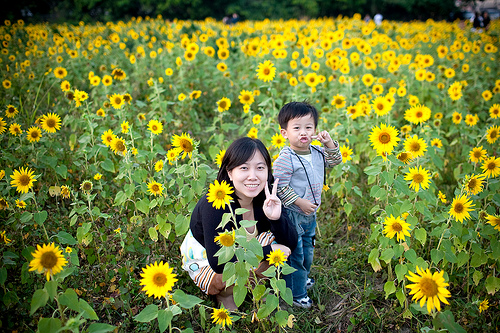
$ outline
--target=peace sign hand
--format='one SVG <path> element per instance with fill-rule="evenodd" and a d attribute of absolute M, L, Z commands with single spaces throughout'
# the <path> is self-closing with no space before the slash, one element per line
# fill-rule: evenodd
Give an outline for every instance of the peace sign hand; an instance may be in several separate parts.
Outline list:
<path fill-rule="evenodd" d="M 264 201 L 263 210 L 267 218 L 271 220 L 278 220 L 281 215 L 281 202 L 277 195 L 277 188 L 279 179 L 275 179 L 271 194 L 266 183 L 265 188 L 266 200 Z"/>

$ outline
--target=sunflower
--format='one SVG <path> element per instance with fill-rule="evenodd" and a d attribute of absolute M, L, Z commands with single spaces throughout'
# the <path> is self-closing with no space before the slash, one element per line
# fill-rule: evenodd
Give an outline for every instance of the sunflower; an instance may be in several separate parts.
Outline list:
<path fill-rule="evenodd" d="M 431 111 L 428 107 L 418 104 L 405 111 L 405 119 L 408 121 L 413 123 L 417 125 L 421 123 L 423 123 L 429 119 L 431 115 Z"/>
<path fill-rule="evenodd" d="M 385 218 L 384 224 L 384 228 L 383 232 L 388 238 L 392 239 L 396 234 L 397 238 L 397 241 L 405 241 L 405 236 L 410 237 L 410 224 L 406 222 L 399 216 L 396 219 L 391 213 L 391 216 Z"/>
<path fill-rule="evenodd" d="M 362 80 L 363 84 L 367 87 L 371 86 L 374 82 L 375 80 L 372 74 L 368 73 L 363 75 Z"/>
<path fill-rule="evenodd" d="M 226 64 L 222 62 L 221 62 L 217 64 L 216 67 L 220 72 L 225 72 L 227 69 L 228 68 Z"/>
<path fill-rule="evenodd" d="M 254 127 L 253 127 L 248 131 L 247 136 L 251 138 L 256 139 L 258 138 L 258 129 Z"/>
<path fill-rule="evenodd" d="M 106 131 L 101 135 L 101 139 L 104 144 L 109 147 L 116 136 L 114 135 L 112 130 L 110 129 Z"/>
<path fill-rule="evenodd" d="M 178 148 L 178 151 L 183 153 L 182 159 L 184 159 L 188 154 L 189 158 L 192 158 L 192 153 L 194 149 L 193 140 L 190 136 L 189 134 L 183 133 L 182 132 L 181 136 L 177 135 L 173 135 L 172 140 L 172 145 L 174 148 Z"/>
<path fill-rule="evenodd" d="M 151 195 L 152 194 L 156 196 L 158 195 L 162 195 L 163 189 L 163 185 L 153 180 L 147 184 L 148 189 L 148 193 L 149 191 Z"/>
<path fill-rule="evenodd" d="M 20 135 L 23 132 L 19 124 L 15 123 L 12 123 L 9 127 L 9 133 L 10 131 L 11 135 L 16 136 Z"/>
<path fill-rule="evenodd" d="M 375 95 L 379 95 L 383 93 L 384 89 L 382 85 L 381 84 L 377 84 L 372 87 L 372 91 Z"/>
<path fill-rule="evenodd" d="M 377 96 L 372 102 L 372 107 L 375 112 L 378 116 L 383 116 L 390 112 L 392 107 L 386 98 L 382 96 Z"/>
<path fill-rule="evenodd" d="M 56 67 L 54 70 L 54 74 L 56 78 L 61 79 L 62 79 L 67 76 L 67 70 L 65 68 L 61 67 Z"/>
<path fill-rule="evenodd" d="M 10 183 L 12 187 L 15 187 L 17 192 L 23 193 L 27 193 L 33 186 L 35 181 L 37 181 L 33 175 L 34 171 L 30 169 L 21 167 L 19 170 L 14 170 L 14 173 L 10 176 L 12 179 Z"/>
<path fill-rule="evenodd" d="M 473 176 L 466 175 L 465 178 L 464 185 L 465 191 L 469 194 L 477 195 L 479 193 L 483 190 L 483 184 L 485 177 L 485 175 L 471 175 Z"/>
<path fill-rule="evenodd" d="M 119 68 L 114 68 L 111 74 L 112 76 L 113 74 L 113 78 L 117 80 L 121 81 L 126 78 L 127 75 L 126 74 L 123 70 Z"/>
<path fill-rule="evenodd" d="M 105 111 L 101 108 L 100 108 L 96 111 L 96 115 L 104 118 L 106 115 Z"/>
<path fill-rule="evenodd" d="M 373 127 L 372 131 L 370 135 L 370 140 L 374 149 L 376 149 L 379 154 L 383 153 L 390 154 L 395 147 L 401 139 L 398 136 L 398 130 L 394 128 L 394 127 L 390 125 L 388 126 L 382 123 L 380 127 Z"/>
<path fill-rule="evenodd" d="M 113 80 L 111 76 L 109 75 L 105 75 L 102 79 L 102 81 L 103 85 L 108 86 L 110 86 L 112 84 Z"/>
<path fill-rule="evenodd" d="M 442 148 L 443 146 L 442 141 L 438 138 L 434 138 L 431 142 L 431 146 L 433 146 L 437 148 Z"/>
<path fill-rule="evenodd" d="M 6 89 L 10 89 L 12 85 L 11 81 L 7 79 L 5 79 L 2 83 L 3 87 Z"/>
<path fill-rule="evenodd" d="M 417 135 L 413 135 L 415 136 L 409 138 L 405 140 L 404 145 L 405 150 L 412 153 L 412 154 L 415 158 L 421 156 L 423 156 L 425 151 L 427 151 L 427 145 L 424 139 L 419 139 Z"/>
<path fill-rule="evenodd" d="M 125 142 L 126 141 L 122 138 L 117 136 L 114 136 L 109 146 L 113 152 L 117 155 L 120 155 L 125 156 L 127 149 Z"/>
<path fill-rule="evenodd" d="M 407 180 L 411 180 L 411 184 L 408 186 L 417 192 L 419 191 L 420 186 L 421 186 L 423 190 L 429 188 L 430 182 L 430 172 L 421 166 L 417 167 L 411 168 L 409 168 L 409 172 L 405 175 L 404 179 Z"/>
<path fill-rule="evenodd" d="M 71 192 L 68 186 L 64 185 L 62 186 L 61 187 L 61 194 L 64 199 L 68 199 L 70 197 L 71 193 Z"/>
<path fill-rule="evenodd" d="M 108 98 L 111 105 L 114 109 L 121 109 L 125 102 L 125 101 L 122 95 L 120 94 L 114 94 Z"/>
<path fill-rule="evenodd" d="M 7 210 L 9 208 L 9 204 L 5 199 L 5 198 L 0 197 L 0 210 Z"/>
<path fill-rule="evenodd" d="M 255 115 L 252 118 L 253 125 L 254 124 L 256 125 L 260 123 L 262 117 L 260 116 L 262 115 L 257 115 L 259 114 Z"/>
<path fill-rule="evenodd" d="M 222 309 L 214 309 L 212 316 L 213 322 L 214 324 L 221 325 L 223 327 L 232 325 L 232 318 L 229 314 L 228 310 L 224 308 L 220 308 Z"/>
<path fill-rule="evenodd" d="M 150 130 L 152 134 L 158 135 L 158 134 L 162 133 L 163 129 L 163 127 L 162 123 L 156 120 L 150 120 L 148 124 L 148 130 Z"/>
<path fill-rule="evenodd" d="M 483 90 L 482 96 L 485 101 L 489 101 L 492 97 L 492 92 L 489 90 L 485 90 L 484 92 Z"/>
<path fill-rule="evenodd" d="M 93 188 L 93 183 L 89 180 L 84 180 L 80 185 L 80 189 L 87 194 L 90 194 Z"/>
<path fill-rule="evenodd" d="M 451 117 L 452 120 L 455 125 L 461 124 L 460 123 L 462 120 L 462 114 L 459 112 L 455 111 Z"/>
<path fill-rule="evenodd" d="M 60 127 L 61 120 L 60 116 L 54 113 L 49 113 L 46 115 L 42 116 L 41 121 L 41 126 L 43 130 L 50 133 L 54 133 L 61 128 Z"/>
<path fill-rule="evenodd" d="M 180 93 L 177 98 L 178 98 L 179 101 L 181 101 L 185 100 L 187 96 L 183 93 Z"/>
<path fill-rule="evenodd" d="M 276 69 L 273 64 L 270 60 L 268 60 L 263 63 L 259 63 L 258 69 L 256 70 L 258 79 L 259 79 L 265 82 L 272 81 L 274 78 L 276 73 Z"/>
<path fill-rule="evenodd" d="M 223 180 L 220 184 L 217 179 L 213 184 L 210 184 L 209 189 L 207 196 L 207 199 L 209 203 L 213 202 L 212 206 L 218 209 L 222 208 L 225 209 L 225 205 L 230 203 L 232 201 L 232 197 L 229 195 L 234 192 L 230 185 Z"/>
<path fill-rule="evenodd" d="M 220 167 L 222 163 L 223 158 L 225 154 L 226 150 L 220 150 L 218 154 L 217 154 L 215 158 L 215 162 L 219 168 L 220 168 Z"/>
<path fill-rule="evenodd" d="M 27 137 L 30 142 L 38 142 L 42 136 L 42 133 L 39 127 L 35 126 L 33 126 L 29 128 L 27 132 Z M 1 117 L 0 119 L 0 128 L 1 126 Z"/>
<path fill-rule="evenodd" d="M 142 278 L 140 282 L 140 285 L 144 286 L 142 290 L 145 291 L 148 296 L 152 296 L 159 299 L 162 297 L 167 297 L 167 295 L 172 289 L 176 281 L 178 280 L 173 272 L 173 268 L 169 267 L 169 264 L 162 261 L 158 264 L 155 260 L 155 263 L 146 266 L 146 268 L 143 268 L 143 273 L 140 274 Z"/>
<path fill-rule="evenodd" d="M 449 211 L 449 215 L 454 217 L 455 219 L 456 220 L 462 223 L 464 219 L 470 219 L 470 216 L 469 211 L 470 211 L 474 210 L 470 207 L 473 206 L 472 201 L 471 202 L 465 193 L 464 195 L 456 196 L 453 200 L 451 204 L 451 207 Z"/>
<path fill-rule="evenodd" d="M 223 97 L 218 101 L 217 102 L 218 111 L 220 112 L 228 111 L 231 105 L 231 101 L 229 98 Z"/>
<path fill-rule="evenodd" d="M 229 56 L 229 50 L 224 48 L 220 48 L 217 52 L 218 58 L 222 60 L 226 60 Z"/>
<path fill-rule="evenodd" d="M 101 180 L 102 178 L 102 174 L 98 173 L 96 173 L 93 178 L 95 179 L 93 180 Z"/>
<path fill-rule="evenodd" d="M 427 310 L 429 313 L 436 308 L 439 312 L 441 309 L 441 302 L 449 304 L 446 298 L 451 297 L 450 293 L 446 288 L 449 284 L 445 282 L 443 277 L 444 271 L 431 273 L 428 269 L 422 270 L 416 265 L 416 270 L 417 274 L 410 272 L 406 277 L 414 284 L 408 284 L 407 288 L 411 289 L 410 295 L 414 295 L 412 299 L 418 301 L 420 298 L 420 305 L 422 308 L 426 302 L 427 304 Z"/>
<path fill-rule="evenodd" d="M 413 157 L 412 153 L 408 152 L 402 152 L 398 154 L 397 157 L 400 161 L 408 165 L 413 158 Z"/>
<path fill-rule="evenodd" d="M 345 144 L 341 147 L 340 148 L 340 152 L 342 156 L 342 161 L 344 164 L 347 160 L 348 161 L 352 160 L 352 157 L 351 157 L 353 153 L 352 149 L 351 149 L 347 146 Z"/>
<path fill-rule="evenodd" d="M 487 129 L 486 137 L 488 142 L 488 143 L 492 144 L 493 143 L 498 139 L 500 130 L 499 126 L 491 126 L 491 127 Z"/>
<path fill-rule="evenodd" d="M 489 112 L 491 118 L 495 119 L 499 117 L 500 117 L 500 104 L 495 104 L 490 107 Z"/>
<path fill-rule="evenodd" d="M 189 96 L 190 99 L 193 100 L 197 99 L 201 96 L 202 92 L 199 90 L 195 90 L 191 92 Z"/>
<path fill-rule="evenodd" d="M 164 167 L 164 163 L 163 160 L 160 160 L 155 163 L 154 168 L 156 172 L 160 172 L 163 168 Z"/>
<path fill-rule="evenodd" d="M 343 108 L 346 104 L 346 100 L 344 96 L 338 94 L 334 96 L 332 100 L 331 105 L 335 106 L 338 109 Z"/>
<path fill-rule="evenodd" d="M 287 257 L 284 252 L 280 249 L 278 249 L 271 251 L 268 255 L 267 262 L 268 260 L 270 266 L 271 265 L 275 265 L 276 267 L 281 266 L 283 266 L 286 261 Z"/>
<path fill-rule="evenodd" d="M 487 152 L 484 148 L 483 150 L 483 146 L 479 146 L 481 147 L 474 147 L 469 153 L 469 158 L 471 162 L 476 163 L 480 162 L 486 159 L 487 155 Z"/>
<path fill-rule="evenodd" d="M 168 150 L 166 155 L 169 163 L 171 166 L 173 163 L 173 162 L 177 161 L 179 154 L 181 150 L 180 148 L 173 148 L 169 150 Z"/>
<path fill-rule="evenodd" d="M 35 271 L 46 274 L 47 281 L 49 281 L 50 277 L 62 271 L 67 262 L 58 246 L 54 246 L 54 242 L 50 244 L 41 246 L 37 244 L 37 250 L 32 253 L 33 258 L 29 264 L 30 268 L 29 271 Z"/>
<path fill-rule="evenodd" d="M 500 173 L 500 157 L 496 158 L 493 156 L 486 159 L 481 167 L 483 169 L 483 173 L 488 177 L 486 178 L 494 177 L 498 176 Z"/>
<path fill-rule="evenodd" d="M 482 313 L 482 312 L 487 310 L 489 307 L 489 301 L 486 299 L 482 301 L 479 305 L 479 312 Z"/>
<path fill-rule="evenodd" d="M 447 202 L 446 197 L 445 193 L 444 195 L 440 190 L 438 193 L 438 196 L 442 203 L 446 203 Z"/>
<path fill-rule="evenodd" d="M 6 110 L 5 111 L 7 118 L 13 118 L 19 111 L 12 105 L 8 105 Z"/>
<path fill-rule="evenodd" d="M 500 231 L 500 216 L 496 216 L 488 214 L 487 213 L 486 218 L 488 221 L 488 223 L 492 225 L 496 230 Z"/>
<path fill-rule="evenodd" d="M 217 234 L 219 235 L 214 238 L 214 242 L 215 242 L 222 246 L 226 247 L 230 247 L 234 245 L 235 241 L 235 231 L 233 230 L 234 231 L 229 231 Z"/>
<path fill-rule="evenodd" d="M 67 92 L 69 91 L 71 87 L 70 83 L 66 80 L 61 83 L 60 87 L 63 92 Z"/>
<path fill-rule="evenodd" d="M 250 105 L 254 102 L 254 98 L 252 92 L 247 90 L 242 90 L 239 95 L 239 99 L 240 103 L 246 105 Z"/>

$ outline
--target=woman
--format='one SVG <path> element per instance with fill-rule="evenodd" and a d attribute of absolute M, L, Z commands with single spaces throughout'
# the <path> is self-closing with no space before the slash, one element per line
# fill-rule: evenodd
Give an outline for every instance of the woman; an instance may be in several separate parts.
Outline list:
<path fill-rule="evenodd" d="M 286 214 L 282 214 L 282 205 L 276 194 L 277 188 L 277 179 L 270 190 L 273 180 L 270 156 L 266 148 L 260 140 L 244 137 L 233 142 L 227 150 L 223 158 L 217 177 L 218 182 L 226 181 L 234 190 L 234 199 L 231 206 L 233 212 L 238 208 L 244 208 L 249 211 L 241 215 L 237 215 L 237 224 L 242 220 L 250 220 L 257 221 L 256 225 L 246 228 L 247 239 L 255 237 L 263 247 L 264 259 L 272 250 L 281 249 L 287 257 L 295 249 L 297 242 L 297 234 L 294 228 L 290 224 Z M 183 268 L 188 271 L 195 284 L 208 294 L 215 295 L 217 299 L 226 309 L 237 310 L 233 297 L 233 286 L 227 286 L 222 279 L 224 264 L 218 265 L 218 259 L 215 255 L 220 247 L 214 240 L 222 231 L 230 231 L 234 226 L 229 222 L 223 230 L 218 227 L 224 213 L 230 212 L 229 206 L 224 209 L 216 209 L 208 201 L 205 194 L 197 204 L 191 216 L 190 229 L 181 247 L 183 262 Z M 262 272 L 268 267 L 264 261 L 255 272 Z M 236 261 L 235 257 L 230 261 Z"/>

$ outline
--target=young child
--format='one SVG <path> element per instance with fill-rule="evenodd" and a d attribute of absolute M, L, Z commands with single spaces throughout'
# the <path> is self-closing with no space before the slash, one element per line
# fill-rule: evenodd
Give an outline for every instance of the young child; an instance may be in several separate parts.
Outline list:
<path fill-rule="evenodd" d="M 306 102 L 290 102 L 282 107 L 278 116 L 282 136 L 289 141 L 289 147 L 283 148 L 273 165 L 274 177 L 279 179 L 278 188 L 278 196 L 281 200 L 290 219 L 297 229 L 298 237 L 297 247 L 292 253 L 289 258 L 290 265 L 296 269 L 294 273 L 284 276 L 287 285 L 293 292 L 293 304 L 303 308 L 308 308 L 312 307 L 312 301 L 307 294 L 307 290 L 313 286 L 314 280 L 308 276 L 310 272 L 313 256 L 316 222 L 316 212 L 321 202 L 321 194 L 325 177 L 325 168 L 339 164 L 342 160 L 338 142 L 333 140 L 327 131 L 322 131 L 316 135 L 316 129 L 318 122 L 318 113 L 316 108 Z M 315 146 L 310 143 L 317 138 L 325 147 Z"/>

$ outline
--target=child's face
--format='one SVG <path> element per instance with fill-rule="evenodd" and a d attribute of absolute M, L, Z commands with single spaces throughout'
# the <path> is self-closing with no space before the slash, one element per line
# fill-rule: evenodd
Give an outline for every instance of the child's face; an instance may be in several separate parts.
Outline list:
<path fill-rule="evenodd" d="M 302 117 L 298 118 L 291 119 L 288 123 L 286 129 L 281 129 L 281 133 L 284 138 L 289 140 L 290 146 L 293 150 L 302 151 L 309 151 L 309 146 L 312 141 L 312 137 L 315 133 L 315 126 L 314 119 L 312 115 L 307 115 Z"/>

